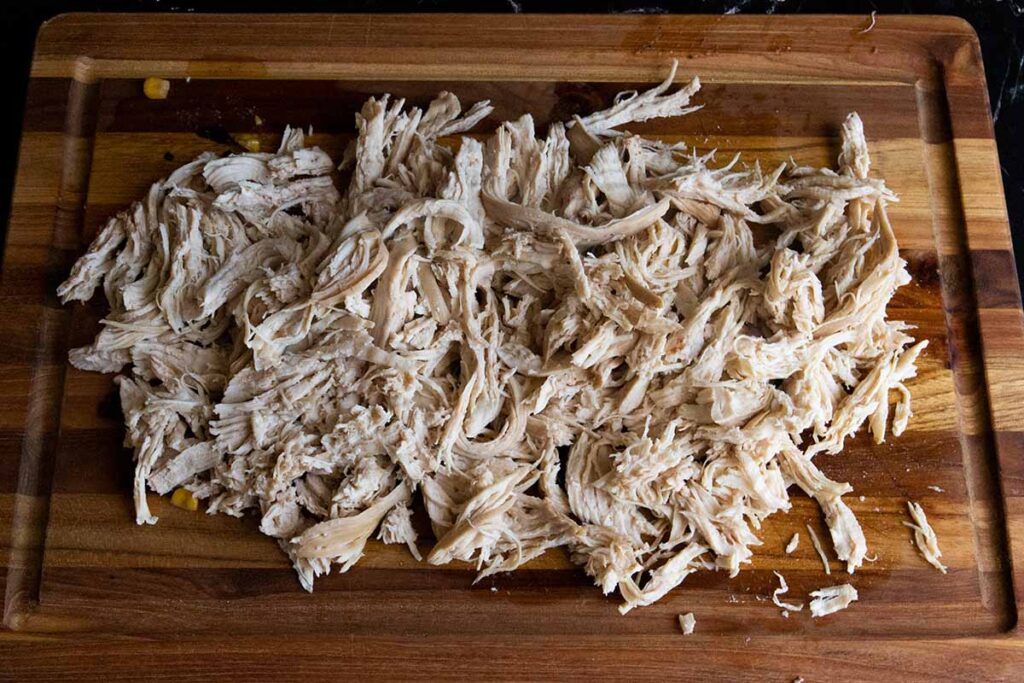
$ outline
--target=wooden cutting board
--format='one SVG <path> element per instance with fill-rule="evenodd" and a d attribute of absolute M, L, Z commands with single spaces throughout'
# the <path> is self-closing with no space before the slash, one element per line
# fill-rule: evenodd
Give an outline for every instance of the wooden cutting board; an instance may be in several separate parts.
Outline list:
<path fill-rule="evenodd" d="M 0 288 L 0 553 L 5 591 L 0 678 L 136 679 L 145 671 L 176 677 L 465 677 L 478 678 L 593 677 L 752 680 L 1010 678 L 1024 670 L 1024 643 L 1017 627 L 1024 565 L 1024 327 L 977 37 L 964 21 L 937 17 L 755 17 L 65 15 L 45 25 L 37 41 Z M 877 172 L 902 198 L 890 211 L 914 283 L 900 290 L 888 311 L 931 342 L 912 387 L 915 414 L 906 433 L 879 446 L 858 435 L 840 456 L 821 456 L 825 472 L 856 487 L 849 499 L 877 559 L 849 578 L 835 561 L 828 577 L 806 538 L 792 556 L 782 551 L 791 534 L 809 524 L 828 539 L 815 504 L 795 495 L 793 512 L 770 519 L 752 565 L 732 581 L 722 573 L 698 573 L 658 604 L 623 616 L 559 550 L 519 570 L 474 585 L 471 567 L 427 567 L 396 546 L 373 545 L 355 570 L 318 581 L 315 594 L 303 593 L 275 543 L 257 533 L 254 521 L 189 513 L 152 497 L 159 525 L 137 528 L 130 509 L 131 453 L 121 448 L 122 424 L 110 377 L 70 369 L 65 351 L 92 339 L 103 307 L 58 305 L 53 289 L 101 223 L 165 174 L 203 150 L 228 151 L 231 139 L 253 134 L 270 147 L 286 123 L 314 127 L 313 141 L 337 157 L 353 131 L 353 113 L 368 95 L 387 91 L 420 103 L 444 88 L 468 102 L 489 97 L 497 106 L 489 125 L 529 110 L 541 125 L 607 105 L 615 92 L 661 80 L 672 58 L 703 80 L 702 111 L 682 119 L 650 122 L 634 130 L 753 160 L 834 164 L 838 125 L 849 110 L 861 112 Z M 772 570 L 783 572 L 797 601 L 816 588 L 851 580 L 861 600 L 845 612 L 813 621 L 806 611 L 783 617 L 767 598 L 777 584 Z M 907 499 L 921 501 L 938 534 L 950 572 L 943 576 L 920 558 L 903 523 Z M 172 79 L 168 100 L 144 99 L 140 80 L 151 75 Z M 682 611 L 697 615 L 696 634 L 683 638 L 675 622 Z"/>

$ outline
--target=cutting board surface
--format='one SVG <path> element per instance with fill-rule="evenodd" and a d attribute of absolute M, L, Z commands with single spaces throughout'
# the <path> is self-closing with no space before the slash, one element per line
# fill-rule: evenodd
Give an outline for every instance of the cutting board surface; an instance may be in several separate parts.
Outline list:
<path fill-rule="evenodd" d="M 967 25 L 947 18 L 880 18 L 869 31 L 867 18 L 598 17 L 138 17 L 70 15 L 49 23 L 40 36 L 26 110 L 23 141 L 0 283 L 0 546 L 6 587 L 3 647 L 19 676 L 42 675 L 101 657 L 116 675 L 157 652 L 189 670 L 189 651 L 215 652 L 225 675 L 247 675 L 227 662 L 263 662 L 255 673 L 319 670 L 251 653 L 276 643 L 369 673 L 556 674 L 599 663 L 605 673 L 665 674 L 730 678 L 841 673 L 856 679 L 913 662 L 922 677 L 976 671 L 999 677 L 1021 663 L 1014 587 L 1023 559 L 1024 329 L 978 47 Z M 753 563 L 734 579 L 721 572 L 696 573 L 660 603 L 624 616 L 559 549 L 510 574 L 475 583 L 472 567 L 418 564 L 403 547 L 373 544 L 353 571 L 320 579 L 312 596 L 302 591 L 274 541 L 259 534 L 254 520 L 190 513 L 151 495 L 157 526 L 136 527 L 131 508 L 131 453 L 120 446 L 124 429 L 111 377 L 70 368 L 65 351 L 91 341 L 105 306 L 59 306 L 52 289 L 104 221 L 173 169 L 203 151 L 231 152 L 234 138 L 256 135 L 265 149 L 275 145 L 285 124 L 313 127 L 311 140 L 337 159 L 353 134 L 353 115 L 368 96 L 388 92 L 420 106 L 444 88 L 466 103 L 490 98 L 496 110 L 477 132 L 529 111 L 542 131 L 546 123 L 607 106 L 617 92 L 658 82 L 676 57 L 682 76 L 700 75 L 699 113 L 629 126 L 635 132 L 718 152 L 723 163 L 737 152 L 768 167 L 792 157 L 804 164 L 834 166 L 839 124 L 850 110 L 863 116 L 876 174 L 901 196 L 889 212 L 913 281 L 893 298 L 888 316 L 910 322 L 930 344 L 912 384 L 914 416 L 905 434 L 877 446 L 863 433 L 818 463 L 831 478 L 853 484 L 849 501 L 877 558 L 849 577 L 835 560 L 829 577 L 806 537 L 805 523 L 827 538 L 816 504 L 794 492 L 792 512 L 769 519 Z M 797 602 L 815 588 L 850 581 L 861 600 L 843 613 L 813 621 L 805 611 L 784 618 L 768 598 L 778 583 L 772 571 L 783 573 Z M 907 500 L 921 501 L 940 540 L 949 574 L 940 574 L 921 559 L 905 526 Z M 153 74 L 172 79 L 170 96 L 161 102 L 144 98 L 140 79 Z M 695 612 L 698 634 L 684 641 L 674 620 L 681 612 Z M 797 530 L 804 538 L 792 556 L 782 550 Z M 438 651 L 457 658 L 438 666 Z"/>

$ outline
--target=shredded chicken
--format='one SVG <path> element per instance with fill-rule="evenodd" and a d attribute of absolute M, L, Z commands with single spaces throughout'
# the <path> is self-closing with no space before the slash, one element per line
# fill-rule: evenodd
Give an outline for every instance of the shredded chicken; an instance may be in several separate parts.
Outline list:
<path fill-rule="evenodd" d="M 812 599 L 809 606 L 812 617 L 817 618 L 837 612 L 846 608 L 854 601 L 858 600 L 858 594 L 855 588 L 849 584 L 840 585 L 823 588 L 810 592 Z"/>
<path fill-rule="evenodd" d="M 784 576 L 778 572 L 772 572 L 779 580 L 781 586 L 773 592 L 772 599 L 773 603 L 784 610 L 783 614 L 787 619 L 789 611 L 801 611 L 803 608 L 803 603 L 787 603 L 780 600 L 779 596 L 788 592 L 789 588 Z"/>
<path fill-rule="evenodd" d="M 690 635 L 694 632 L 696 621 L 695 617 L 693 613 L 687 613 L 685 614 L 680 614 L 678 617 L 679 624 L 682 631 L 683 635 Z"/>
<path fill-rule="evenodd" d="M 920 552 L 927 562 L 944 574 L 947 573 L 947 567 L 938 559 L 943 555 L 938 545 L 937 536 L 928 521 L 922 506 L 916 502 L 908 501 L 907 506 L 913 522 L 902 522 L 914 531 L 914 541 Z"/>
<path fill-rule="evenodd" d="M 806 525 L 807 530 L 811 540 L 812 545 L 817 553 L 822 563 L 826 575 L 831 575 L 828 558 L 814 530 L 808 525 Z"/>
<path fill-rule="evenodd" d="M 366 101 L 341 166 L 289 127 L 278 151 L 199 157 L 152 186 L 146 197 L 109 221 L 57 291 L 63 301 L 87 301 L 101 288 L 110 309 L 93 344 L 70 351 L 74 367 L 117 374 L 128 444 L 134 449 L 136 522 L 155 523 L 146 495 L 185 488 L 212 513 L 257 514 L 261 531 L 277 540 L 309 591 L 316 577 L 357 563 L 372 537 L 421 552 L 410 506 L 421 497 L 436 541 L 425 556 L 429 563 L 471 562 L 482 577 L 514 569 L 554 547 L 565 547 L 604 592 L 620 591 L 623 612 L 657 601 L 697 570 L 722 569 L 734 575 L 751 559 L 763 519 L 790 508 L 788 489 L 794 485 L 819 502 L 837 555 L 853 572 L 866 557 L 865 535 L 842 498 L 853 488 L 827 478 L 812 460 L 820 452 L 835 453 L 866 422 L 876 442 L 903 431 L 911 414 L 908 382 L 924 342 L 914 344 L 906 324 L 886 320 L 886 307 L 895 290 L 909 281 L 885 208 L 897 198 L 873 176 L 862 124 L 855 113 L 843 123 L 839 168 L 713 166 L 713 156 L 631 134 L 624 125 L 692 112 L 697 79 L 671 93 L 675 65 L 666 81 L 645 93 L 624 93 L 608 109 L 537 132 L 530 114 L 501 124 L 488 137 L 454 137 L 484 122 L 493 110 L 486 101 L 465 110 L 454 94 L 443 93 L 423 110 L 386 95 Z"/>

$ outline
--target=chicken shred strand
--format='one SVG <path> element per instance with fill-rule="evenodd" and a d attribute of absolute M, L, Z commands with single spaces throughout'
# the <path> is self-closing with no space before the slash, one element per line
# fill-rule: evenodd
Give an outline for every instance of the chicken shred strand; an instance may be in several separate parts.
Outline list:
<path fill-rule="evenodd" d="M 816 533 L 808 524 L 806 527 L 812 544 L 822 563 L 825 574 L 829 575 L 831 574 L 828 557 Z"/>
<path fill-rule="evenodd" d="M 788 617 L 788 611 L 801 611 L 803 608 L 803 603 L 787 603 L 782 601 L 779 596 L 783 595 L 789 591 L 789 587 L 783 575 L 778 572 L 772 572 L 778 578 L 780 585 L 772 594 L 772 602 L 777 606 L 784 610 L 784 616 Z"/>
<path fill-rule="evenodd" d="M 926 516 L 925 512 L 919 503 L 907 501 L 908 510 L 913 522 L 903 522 L 903 524 L 913 530 L 914 541 L 919 551 L 926 561 L 945 575 L 948 569 L 940 560 L 942 553 L 938 545 L 938 539 Z"/>

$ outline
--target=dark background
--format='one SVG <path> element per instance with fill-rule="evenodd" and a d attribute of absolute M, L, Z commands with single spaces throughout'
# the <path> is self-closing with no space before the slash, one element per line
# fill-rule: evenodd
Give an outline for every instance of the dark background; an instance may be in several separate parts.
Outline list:
<path fill-rule="evenodd" d="M 534 13 L 574 12 L 603 13 L 736 13 L 759 14 L 818 13 L 943 14 L 961 16 L 972 24 L 981 40 L 993 116 L 1019 274 L 1024 273 L 1024 71 L 1024 0 L 899 0 L 895 1 L 759 0 L 689 0 L 670 2 L 603 1 L 535 2 L 528 0 L 480 0 L 476 2 L 366 0 L 344 2 L 333 0 L 234 0 L 187 1 L 183 0 L 0 0 L 0 48 L 6 73 L 4 85 L 9 121 L 0 133 L 0 236 L 6 229 L 26 83 L 35 34 L 41 22 L 65 11 L 255 12 L 264 11 L 310 12 L 448 12 L 469 11 L 487 13 L 529 12 Z"/>

